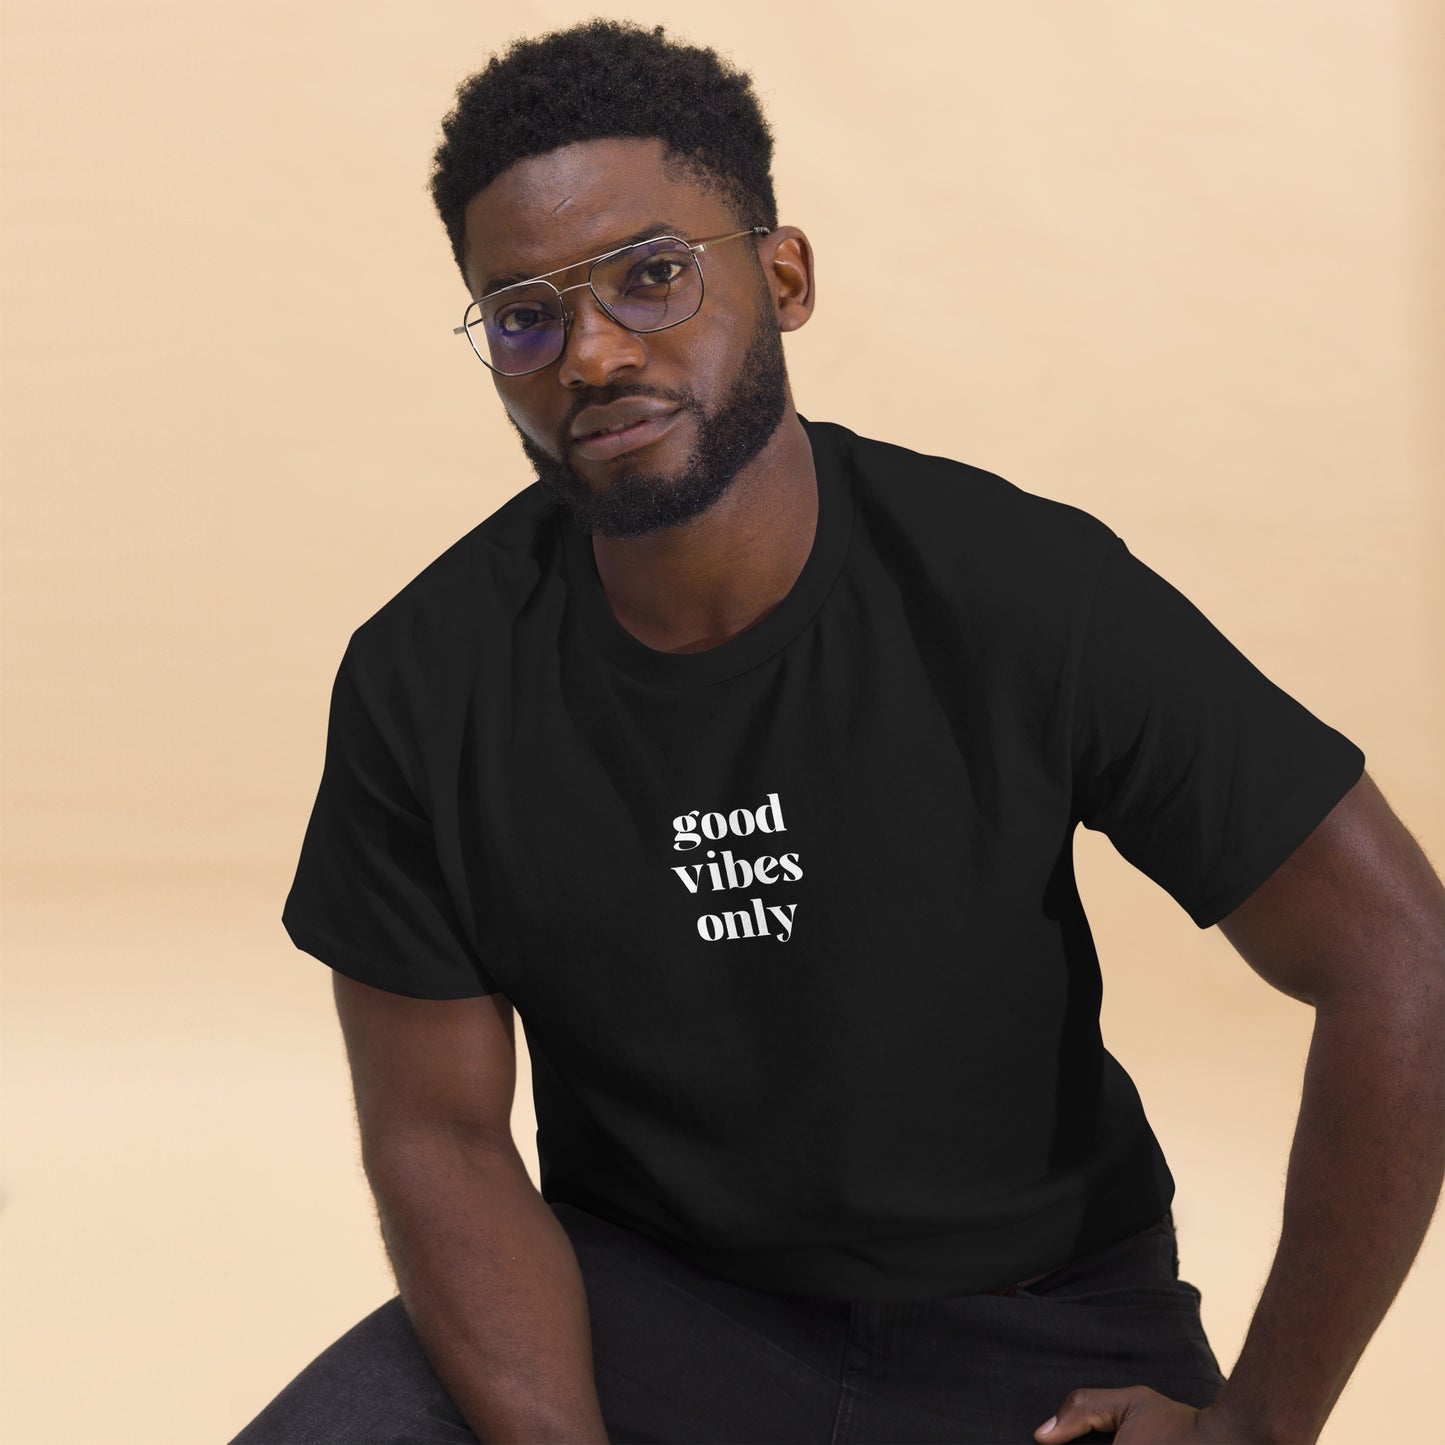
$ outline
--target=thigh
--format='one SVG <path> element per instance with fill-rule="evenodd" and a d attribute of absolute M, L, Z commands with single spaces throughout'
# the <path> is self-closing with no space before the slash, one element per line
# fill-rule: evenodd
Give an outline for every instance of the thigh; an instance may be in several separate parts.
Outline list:
<path fill-rule="evenodd" d="M 1033 1442 L 1036 1427 L 1054 1413 L 1070 1390 L 1082 1387 L 1118 1388 L 1142 1384 L 1199 1409 L 1212 1402 L 1225 1380 L 1202 1327 L 1199 1289 L 1179 1277 L 1172 1218 L 1167 1216 L 1149 1229 L 1074 1262 L 1009 1295 L 974 1294 L 921 1301 L 912 1306 L 906 1342 L 879 1368 L 851 1381 L 836 1444 L 905 1439 L 920 1445 L 930 1442 Z M 1090 1431 L 1080 1441 L 1112 1441 L 1113 1432 Z"/>
<path fill-rule="evenodd" d="M 463 1421 L 425 1354 L 397 1295 L 362 1319 L 306 1366 L 232 1441 L 229 1445 L 477 1445 L 477 1437 Z"/>
<path fill-rule="evenodd" d="M 702 1271 L 646 1237 L 567 1203 L 553 1202 L 554 1211 L 569 1233 L 586 1283 L 598 1396 L 613 1445 L 689 1445 L 712 1442 L 828 1445 L 840 1398 L 839 1374 L 847 1337 L 848 1303 L 745 1289 Z"/>
<path fill-rule="evenodd" d="M 839 1402 L 838 1368 L 846 1341 L 848 1304 L 748 1290 L 706 1274 L 643 1236 L 564 1202 L 550 1204 L 575 1250 L 587 1294 L 597 1394 L 612 1445 L 815 1442 L 827 1445 Z M 297 1375 L 229 1445 L 476 1445 L 476 1437 L 463 1420 L 423 1351 L 397 1296 L 354 1326 Z"/>

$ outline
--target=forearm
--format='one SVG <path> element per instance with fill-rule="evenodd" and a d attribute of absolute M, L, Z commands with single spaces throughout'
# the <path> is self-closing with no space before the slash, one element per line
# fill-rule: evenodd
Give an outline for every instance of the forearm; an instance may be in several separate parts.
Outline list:
<path fill-rule="evenodd" d="M 483 1149 L 440 1139 L 366 1165 L 378 1206 L 383 1234 L 405 1308 L 428 1358 L 466 1422 L 482 1442 L 607 1442 L 595 1388 L 588 1309 L 583 1279 L 570 1240 L 531 1180 L 515 1149 Z"/>
<path fill-rule="evenodd" d="M 1270 1272 L 1237 1362 L 1214 1405 L 1236 1422 L 1241 1440 L 1316 1441 L 1336 1401 L 1408 1272 L 1427 1231 L 1445 1174 L 1445 1010 L 1434 997 L 1427 1000 L 1318 1005 L 1287 1176 L 1281 1236 Z"/>

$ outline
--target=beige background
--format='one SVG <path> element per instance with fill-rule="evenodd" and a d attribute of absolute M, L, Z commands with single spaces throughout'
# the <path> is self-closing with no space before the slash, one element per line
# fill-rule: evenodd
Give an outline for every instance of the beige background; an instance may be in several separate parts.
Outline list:
<path fill-rule="evenodd" d="M 569 4 L 5 0 L 3 12 L 4 923 L 3 1438 L 8 1443 L 225 1441 L 319 1351 L 393 1292 L 356 1149 L 347 1074 L 325 966 L 292 948 L 278 920 L 320 771 L 328 689 L 348 633 L 449 544 L 531 480 L 484 371 L 451 331 L 467 300 L 425 188 L 429 157 L 456 84 L 505 42 L 595 13 Z M 1102 517 L 1281 685 L 1363 747 L 1371 773 L 1433 859 L 1445 859 L 1441 380 L 1441 6 L 1376 0 L 1055 0 L 818 8 L 735 1 L 605 12 L 683 27 L 752 71 L 775 131 L 781 220 L 804 227 L 816 248 L 820 302 L 811 324 L 785 341 L 798 407 L 809 416 L 974 463 Z M 1272 1258 L 1312 1013 L 1269 988 L 1097 835 L 1078 832 L 1078 870 L 1106 972 L 1104 1038 L 1135 1079 L 1175 1172 L 1183 1273 L 1202 1287 L 1205 1325 L 1227 1372 Z M 1328 1444 L 1437 1439 L 1438 1321 L 1445 1251 L 1437 1226 L 1324 1432 Z M 894 303 L 878 283 L 918 250 L 940 260 L 936 289 Z M 534 1168 L 529 1078 L 523 1071 L 514 1125 Z"/>

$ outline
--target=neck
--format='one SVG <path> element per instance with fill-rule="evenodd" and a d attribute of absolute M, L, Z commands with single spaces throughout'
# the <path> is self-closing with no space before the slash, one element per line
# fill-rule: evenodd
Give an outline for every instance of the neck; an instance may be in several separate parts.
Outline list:
<path fill-rule="evenodd" d="M 817 485 L 810 442 L 789 398 L 783 419 L 769 443 L 744 467 L 714 505 L 690 522 L 635 538 L 591 537 L 593 552 L 602 586 L 618 622 L 639 640 L 658 651 L 681 653 L 705 651 L 729 640 L 763 619 L 790 591 L 811 552 L 818 513 Z"/>

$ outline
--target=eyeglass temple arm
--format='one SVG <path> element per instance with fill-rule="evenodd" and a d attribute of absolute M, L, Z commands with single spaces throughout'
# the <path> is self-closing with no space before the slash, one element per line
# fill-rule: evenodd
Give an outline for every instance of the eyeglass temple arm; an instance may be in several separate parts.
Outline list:
<path fill-rule="evenodd" d="M 697 243 L 689 248 L 695 252 L 703 251 L 731 239 L 746 235 L 766 235 L 771 233 L 767 226 L 755 226 L 744 230 L 739 231 L 701 243 Z"/>

